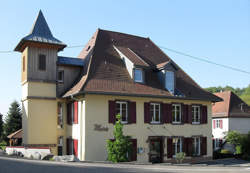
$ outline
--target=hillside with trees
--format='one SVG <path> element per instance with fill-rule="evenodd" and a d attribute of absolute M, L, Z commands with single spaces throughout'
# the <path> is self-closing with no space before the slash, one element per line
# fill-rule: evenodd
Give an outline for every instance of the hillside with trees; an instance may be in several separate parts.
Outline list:
<path fill-rule="evenodd" d="M 235 93 L 237 95 L 244 101 L 249 105 L 250 105 L 250 85 L 249 83 L 248 87 L 244 88 L 234 88 L 230 86 L 220 87 L 222 86 L 216 87 L 212 87 L 206 88 L 204 89 L 212 93 L 223 91 L 231 91 Z"/>

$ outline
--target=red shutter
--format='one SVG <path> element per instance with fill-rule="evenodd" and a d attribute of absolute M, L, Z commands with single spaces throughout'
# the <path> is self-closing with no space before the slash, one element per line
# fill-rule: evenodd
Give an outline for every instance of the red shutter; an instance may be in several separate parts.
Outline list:
<path fill-rule="evenodd" d="M 72 113 L 71 115 L 72 111 L 72 103 L 68 103 L 67 106 L 67 124 L 72 125 Z"/>
<path fill-rule="evenodd" d="M 145 101 L 144 106 L 144 123 L 150 123 L 150 103 L 146 103 Z"/>
<path fill-rule="evenodd" d="M 166 119 L 166 123 L 172 123 L 172 104 L 166 104 L 166 108 L 168 110 L 166 110 L 167 112 L 166 117 L 167 115 Z"/>
<path fill-rule="evenodd" d="M 109 123 L 111 123 L 115 124 L 116 117 L 114 116 L 116 116 L 115 113 L 115 107 L 116 109 L 115 105 L 115 101 L 109 101 Z"/>
<path fill-rule="evenodd" d="M 223 129 L 223 120 L 220 120 L 220 128 Z"/>
<path fill-rule="evenodd" d="M 77 124 L 78 124 L 78 103 L 76 100 L 74 103 L 74 123 Z"/>
<path fill-rule="evenodd" d="M 74 154 L 77 158 L 78 156 L 78 140 L 74 139 L 73 142 L 74 147 L 73 145 L 74 149 L 73 152 L 74 150 Z"/>
<path fill-rule="evenodd" d="M 136 102 L 129 102 L 129 106 L 127 107 L 129 107 L 128 122 L 131 123 L 136 123 Z"/>
<path fill-rule="evenodd" d="M 136 161 L 137 159 L 137 139 L 131 139 L 132 147 L 132 152 L 131 161 Z"/>
<path fill-rule="evenodd" d="M 167 156 L 168 158 L 172 158 L 173 154 L 173 149 L 172 142 L 172 138 L 168 138 L 167 141 Z"/>
<path fill-rule="evenodd" d="M 201 155 L 206 155 L 207 153 L 207 137 L 201 137 Z"/>
<path fill-rule="evenodd" d="M 213 129 L 215 129 L 215 120 L 213 120 Z"/>
<path fill-rule="evenodd" d="M 191 124 L 192 124 L 192 105 L 188 105 L 188 118 L 187 122 Z"/>
<path fill-rule="evenodd" d="M 207 124 L 207 106 L 202 106 L 202 111 L 201 124 Z"/>

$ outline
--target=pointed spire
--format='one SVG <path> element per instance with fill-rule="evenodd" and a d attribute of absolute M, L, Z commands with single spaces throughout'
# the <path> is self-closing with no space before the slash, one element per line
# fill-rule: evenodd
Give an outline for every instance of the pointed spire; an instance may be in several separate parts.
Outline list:
<path fill-rule="evenodd" d="M 49 27 L 41 10 L 40 10 L 38 15 L 35 21 L 31 30 L 30 34 L 23 38 L 16 47 L 15 50 L 16 51 L 20 51 L 22 52 L 26 46 L 24 43 L 31 41 L 31 42 L 35 42 L 49 44 L 57 45 L 58 46 L 58 50 L 61 50 L 66 47 L 66 44 L 55 38 L 52 34 Z"/>
<path fill-rule="evenodd" d="M 53 36 L 47 23 L 43 14 L 41 10 L 40 10 L 38 15 L 34 23 L 30 33 L 31 34 L 39 36 L 49 37 L 53 37 Z"/>

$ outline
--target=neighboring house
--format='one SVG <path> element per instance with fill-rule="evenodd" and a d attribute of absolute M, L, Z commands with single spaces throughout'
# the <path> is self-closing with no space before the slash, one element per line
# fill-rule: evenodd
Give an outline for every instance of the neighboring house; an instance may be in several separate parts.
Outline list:
<path fill-rule="evenodd" d="M 250 130 L 250 107 L 235 94 L 233 92 L 229 91 L 223 91 L 225 92 L 213 93 L 217 96 L 223 99 L 225 101 L 215 103 L 212 107 L 212 127 L 214 148 L 215 150 L 220 148 L 222 143 L 224 143 L 225 139 L 224 138 L 227 132 L 230 131 L 234 130 L 240 132 L 238 133 L 247 134 Z"/>
<path fill-rule="evenodd" d="M 67 46 L 53 36 L 40 10 L 30 34 L 22 39 L 14 50 L 22 52 L 22 89 L 23 123 L 23 144 L 28 147 L 50 147 L 54 154 L 74 154 L 81 160 L 94 160 L 105 161 L 107 158 L 106 141 L 113 138 L 113 126 L 116 120 L 115 115 L 121 114 L 125 135 L 131 135 L 132 151 L 130 155 L 130 161 L 147 162 L 155 161 L 162 162 L 172 162 L 177 152 L 186 152 L 189 161 L 213 158 L 212 156 L 211 104 L 222 99 L 204 90 L 196 83 L 158 47 L 148 38 L 98 29 L 90 39 L 77 58 L 58 56 L 58 52 L 62 50 Z"/>
<path fill-rule="evenodd" d="M 9 137 L 9 146 L 17 146 L 22 144 L 22 137 L 23 133 L 22 129 L 20 129 L 7 136 L 8 139 Z"/>

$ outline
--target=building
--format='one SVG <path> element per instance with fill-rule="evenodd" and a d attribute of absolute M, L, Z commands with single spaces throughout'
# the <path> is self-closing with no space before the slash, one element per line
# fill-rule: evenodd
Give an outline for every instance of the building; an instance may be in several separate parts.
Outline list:
<path fill-rule="evenodd" d="M 8 135 L 7 138 L 9 138 L 9 146 L 17 146 L 22 144 L 22 132 L 23 134 L 22 129 L 20 129 Z"/>
<path fill-rule="evenodd" d="M 81 160 L 96 160 L 103 161 L 107 159 L 106 140 L 113 139 L 113 126 L 116 114 L 120 113 L 124 124 L 124 134 L 132 137 L 133 148 L 130 159 L 131 161 L 146 162 L 152 161 L 165 162 L 171 162 L 177 153 L 182 151 L 187 153 L 187 159 L 191 160 L 210 159 L 212 154 L 211 104 L 222 99 L 205 91 L 194 81 L 172 60 L 148 38 L 140 37 L 127 34 L 98 29 L 90 39 L 77 58 L 58 56 L 58 52 L 62 50 L 67 46 L 53 36 L 41 11 L 40 11 L 30 34 L 22 39 L 14 49 L 22 53 L 22 95 L 23 117 L 23 144 L 28 147 L 50 147 L 54 154 L 74 154 Z"/>
<path fill-rule="evenodd" d="M 238 133 L 247 134 L 250 130 L 250 107 L 235 94 L 233 92 L 229 91 L 225 91 L 223 92 L 213 93 L 217 96 L 223 99 L 225 101 L 215 103 L 212 107 L 212 129 L 213 134 L 214 148 L 215 150 L 220 148 L 222 144 L 225 140 L 224 138 L 227 132 L 229 131 L 233 131 L 234 130 L 240 132 Z"/>

